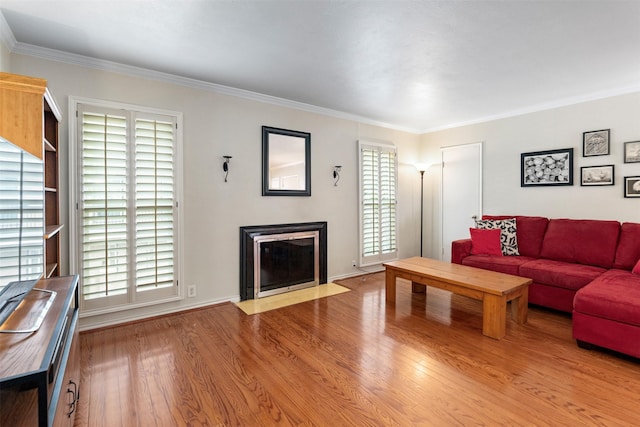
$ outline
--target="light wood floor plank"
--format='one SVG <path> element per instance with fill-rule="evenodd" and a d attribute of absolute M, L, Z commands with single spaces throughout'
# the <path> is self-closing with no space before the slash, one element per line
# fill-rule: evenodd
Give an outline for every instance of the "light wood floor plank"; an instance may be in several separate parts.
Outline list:
<path fill-rule="evenodd" d="M 568 425 L 618 426 L 639 425 L 640 361 L 603 351 L 588 351 L 577 347 L 571 336 L 571 316 L 531 306 L 525 326 L 508 320 L 505 338 L 499 341 L 482 335 L 482 302 L 428 287 L 427 294 L 412 294 L 410 281 L 399 280 L 396 305 L 386 305 L 383 272 L 337 282 L 353 291 L 249 316 L 230 303 L 107 329 L 85 332 L 80 335 L 82 379 L 76 426 L 375 426 L 528 425 L 555 426 Z"/>

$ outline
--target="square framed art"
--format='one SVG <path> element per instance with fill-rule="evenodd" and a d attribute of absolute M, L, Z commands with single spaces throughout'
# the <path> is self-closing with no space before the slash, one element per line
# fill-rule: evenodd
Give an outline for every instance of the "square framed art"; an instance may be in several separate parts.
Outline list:
<path fill-rule="evenodd" d="M 624 163 L 635 163 L 640 162 L 640 141 L 633 141 L 629 142 L 624 142 Z"/>
<path fill-rule="evenodd" d="M 583 132 L 583 157 L 610 155 L 610 129 L 605 129 L 603 130 Z"/>

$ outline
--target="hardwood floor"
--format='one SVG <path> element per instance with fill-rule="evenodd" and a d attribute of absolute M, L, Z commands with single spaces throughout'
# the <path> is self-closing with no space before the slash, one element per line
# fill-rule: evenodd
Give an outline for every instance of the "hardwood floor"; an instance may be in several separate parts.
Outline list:
<path fill-rule="evenodd" d="M 399 280 L 396 307 L 385 305 L 384 273 L 337 281 L 353 291 L 248 317 L 232 303 L 112 328 L 80 334 L 82 379 L 76 426 L 270 426 L 274 425 L 321 426 L 576 425 L 628 426 L 640 424 L 640 361 L 598 351 L 579 349 L 571 336 L 570 316 L 530 306 L 528 323 L 520 326 L 509 319 L 506 337 L 498 341 L 482 335 L 481 302 L 432 288 L 425 294 L 411 294 L 408 281 Z"/>

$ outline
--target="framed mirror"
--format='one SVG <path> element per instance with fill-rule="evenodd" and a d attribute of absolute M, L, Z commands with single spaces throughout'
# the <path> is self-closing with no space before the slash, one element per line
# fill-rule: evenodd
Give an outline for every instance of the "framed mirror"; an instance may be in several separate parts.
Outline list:
<path fill-rule="evenodd" d="M 262 126 L 262 155 L 263 161 L 262 196 L 311 196 L 310 172 L 311 168 L 310 153 L 310 144 L 311 138 L 310 133 Z"/>

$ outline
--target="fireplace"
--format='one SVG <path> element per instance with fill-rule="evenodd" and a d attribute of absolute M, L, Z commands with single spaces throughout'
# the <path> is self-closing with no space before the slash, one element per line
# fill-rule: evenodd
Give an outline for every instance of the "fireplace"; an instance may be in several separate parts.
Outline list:
<path fill-rule="evenodd" d="M 326 283 L 327 279 L 327 222 L 313 222 L 309 223 L 283 224 L 240 227 L 240 297 L 243 301 Z"/>

